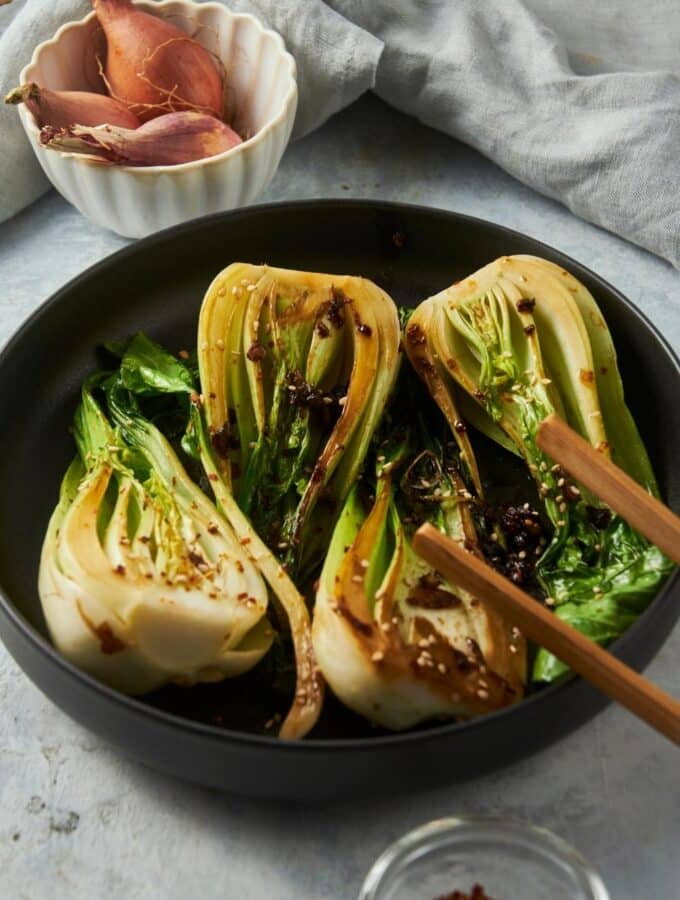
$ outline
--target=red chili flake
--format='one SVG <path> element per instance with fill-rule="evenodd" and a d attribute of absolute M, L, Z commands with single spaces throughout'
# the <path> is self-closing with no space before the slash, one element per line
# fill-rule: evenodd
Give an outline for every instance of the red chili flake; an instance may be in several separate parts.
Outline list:
<path fill-rule="evenodd" d="M 426 337 L 419 325 L 415 323 L 411 323 L 406 330 L 406 336 L 408 344 L 415 346 L 424 344 L 426 341 Z"/>
<path fill-rule="evenodd" d="M 524 331 L 527 335 L 531 335 L 535 332 L 536 328 L 534 324 L 530 324 L 524 327 Z"/>
<path fill-rule="evenodd" d="M 114 568 L 115 573 L 122 576 L 126 574 L 126 569 L 124 565 L 120 564 L 119 564 Z"/>
<path fill-rule="evenodd" d="M 101 652 L 106 655 L 111 655 L 126 649 L 126 644 L 117 637 L 108 623 L 103 623 L 93 629 L 99 639 Z"/>
<path fill-rule="evenodd" d="M 516 307 L 519 313 L 528 313 L 532 312 L 536 304 L 536 300 L 531 298 L 523 298 L 516 302 Z"/>
<path fill-rule="evenodd" d="M 397 231 L 393 233 L 391 240 L 393 245 L 397 248 L 401 249 L 405 246 L 406 240 L 406 234 L 402 231 Z"/>
<path fill-rule="evenodd" d="M 579 374 L 580 381 L 584 384 L 592 384 L 595 379 L 595 375 L 592 370 L 580 369 Z"/>
<path fill-rule="evenodd" d="M 184 350 L 180 350 L 178 354 L 180 358 L 185 360 L 189 358 L 189 353 L 188 351 L 183 349 Z"/>
<path fill-rule="evenodd" d="M 266 351 L 259 341 L 256 340 L 252 343 L 247 351 L 246 355 L 249 360 L 255 362 L 261 361 L 266 355 Z"/>

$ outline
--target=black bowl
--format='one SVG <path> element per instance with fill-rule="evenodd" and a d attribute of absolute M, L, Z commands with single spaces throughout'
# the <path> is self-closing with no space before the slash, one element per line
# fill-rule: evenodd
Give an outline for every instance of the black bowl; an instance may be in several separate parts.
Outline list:
<path fill-rule="evenodd" d="M 193 344 L 201 297 L 215 273 L 235 259 L 319 271 L 366 275 L 386 289 L 398 303 L 412 305 L 502 254 L 538 254 L 564 266 L 585 283 L 599 302 L 614 335 L 630 405 L 650 451 L 666 500 L 677 509 L 680 499 L 680 408 L 677 403 L 680 381 L 679 361 L 647 320 L 616 290 L 581 265 L 533 239 L 489 223 L 453 213 L 387 203 L 316 201 L 260 207 L 202 219 L 138 242 L 91 268 L 47 301 L 19 331 L 0 355 L 0 534 L 0 632 L 10 652 L 33 681 L 68 714 L 148 765 L 202 784 L 249 795 L 309 801 L 369 792 L 401 790 L 464 779 L 537 750 L 586 721 L 605 705 L 606 700 L 577 677 L 532 695 L 518 706 L 468 723 L 430 727 L 404 734 L 308 740 L 291 743 L 194 721 L 176 711 L 194 715 L 190 693 L 174 706 L 125 697 L 84 674 L 62 658 L 49 644 L 36 587 L 38 560 L 44 529 L 56 500 L 59 481 L 74 450 L 68 430 L 82 379 L 97 366 L 96 348 L 101 342 L 140 330 L 176 349 Z M 637 668 L 647 663 L 667 636 L 680 611 L 678 573 L 674 574 L 642 617 L 612 648 L 616 655 Z M 241 713 L 251 700 L 244 687 L 240 692 Z"/>

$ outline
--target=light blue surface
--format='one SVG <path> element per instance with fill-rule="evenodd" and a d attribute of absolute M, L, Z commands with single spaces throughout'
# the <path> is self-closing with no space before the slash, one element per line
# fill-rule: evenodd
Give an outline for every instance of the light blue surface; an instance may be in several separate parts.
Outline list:
<path fill-rule="evenodd" d="M 114 898 L 138 899 L 311 900 L 355 898 L 363 875 L 379 852 L 396 837 L 433 817 L 468 812 L 508 813 L 552 829 L 585 853 L 604 876 L 614 900 L 673 900 L 680 895 L 678 750 L 619 708 L 611 707 L 584 728 L 533 758 L 463 786 L 332 809 L 306 811 L 258 805 L 187 786 L 131 763 L 65 717 L 34 688 L 0 648 L 0 899 Z M 275 180 L 262 201 L 334 196 L 384 198 L 448 208 L 496 221 L 544 240 L 592 267 L 636 302 L 676 348 L 680 345 L 680 277 L 670 265 L 572 216 L 558 205 L 533 193 L 467 148 L 414 123 L 372 99 L 365 99 L 310 137 L 290 147 Z M 5 340 L 34 308 L 70 278 L 127 242 L 90 224 L 52 193 L 0 228 L 0 339 Z M 680 630 L 676 630 L 646 673 L 662 687 L 680 696 Z"/>

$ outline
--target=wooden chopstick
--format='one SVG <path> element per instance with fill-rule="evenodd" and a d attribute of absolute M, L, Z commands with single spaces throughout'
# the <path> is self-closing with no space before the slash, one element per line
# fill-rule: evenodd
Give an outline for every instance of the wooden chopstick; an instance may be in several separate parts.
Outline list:
<path fill-rule="evenodd" d="M 415 534 L 413 544 L 415 551 L 450 582 L 463 588 L 493 608 L 508 622 L 516 626 L 532 641 L 545 648 L 604 693 L 624 706 L 676 744 L 680 745 L 680 703 L 559 618 L 476 556 L 429 524 L 425 524 Z"/>
<path fill-rule="evenodd" d="M 646 537 L 676 563 L 680 564 L 680 519 L 669 508 L 653 497 L 610 460 L 592 446 L 556 415 L 550 415 L 540 423 L 537 434 L 537 445 L 574 478 L 619 514 L 634 528 Z"/>

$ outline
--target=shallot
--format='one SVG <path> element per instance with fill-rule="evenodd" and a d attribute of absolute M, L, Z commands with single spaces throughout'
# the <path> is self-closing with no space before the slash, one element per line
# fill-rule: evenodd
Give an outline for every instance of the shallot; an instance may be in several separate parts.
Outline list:
<path fill-rule="evenodd" d="M 166 113 L 187 110 L 209 114 L 222 118 L 224 111 L 224 88 L 222 74 L 213 57 L 201 44 L 173 24 L 136 8 L 130 0 L 91 0 L 107 41 L 106 61 L 102 73 L 111 96 L 125 103 L 143 122 Z"/>
<path fill-rule="evenodd" d="M 123 104 L 105 95 L 81 91 L 52 91 L 33 83 L 27 83 L 16 88 L 5 97 L 5 103 L 16 104 L 25 103 L 35 119 L 39 127 L 50 126 L 57 128 L 66 128 L 72 125 L 95 126 L 107 124 L 132 129 L 139 127 L 139 122 L 135 115 Z"/>
<path fill-rule="evenodd" d="M 167 114 L 154 119 L 133 130 L 106 125 L 99 127 L 72 126 L 64 129 L 46 127 L 41 130 L 41 142 L 49 148 L 87 155 L 112 164 L 132 166 L 174 165 L 201 159 L 219 154 L 241 143 L 241 138 L 226 124 L 211 116 L 199 113 L 186 111 Z"/>

